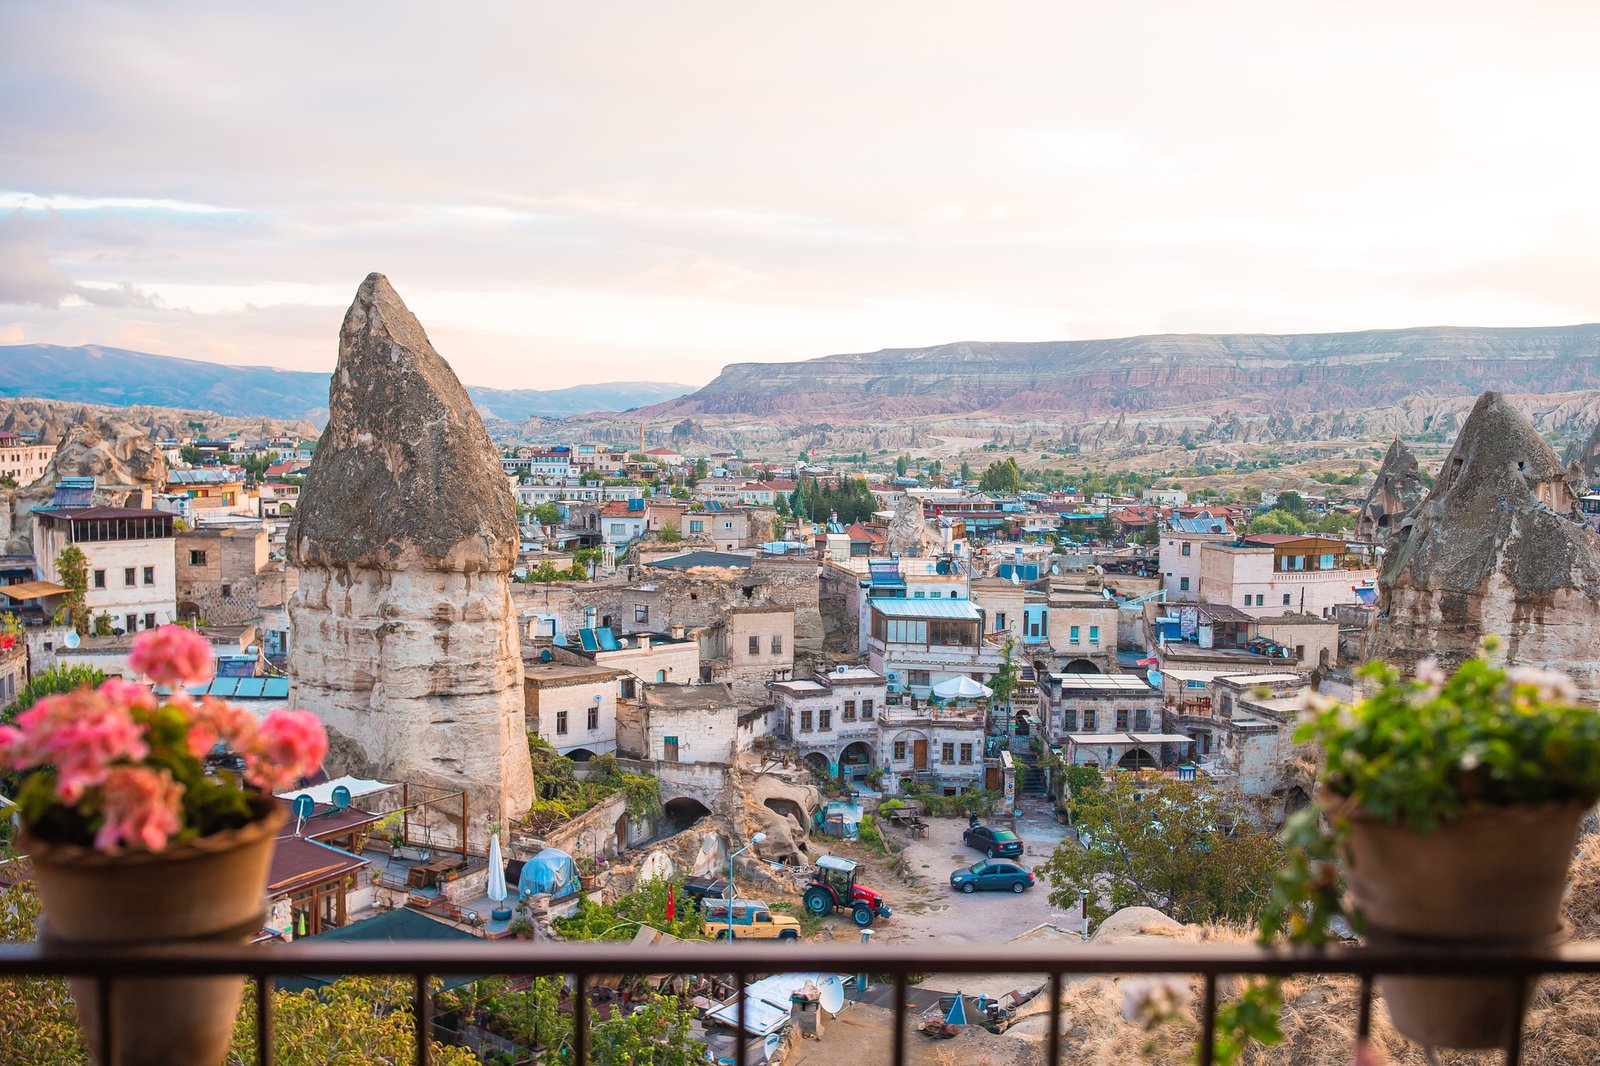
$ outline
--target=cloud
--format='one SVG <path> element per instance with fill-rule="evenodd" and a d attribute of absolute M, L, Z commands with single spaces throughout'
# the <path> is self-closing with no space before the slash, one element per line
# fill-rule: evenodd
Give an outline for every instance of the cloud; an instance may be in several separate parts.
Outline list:
<path fill-rule="evenodd" d="M 50 241 L 60 222 L 53 213 L 40 214 L 18 208 L 0 220 L 0 305 L 31 305 L 55 309 L 76 302 L 111 308 L 152 308 L 160 305 L 155 297 L 134 287 L 130 281 L 113 284 L 85 284 L 77 282 L 54 267 L 50 260 Z"/>

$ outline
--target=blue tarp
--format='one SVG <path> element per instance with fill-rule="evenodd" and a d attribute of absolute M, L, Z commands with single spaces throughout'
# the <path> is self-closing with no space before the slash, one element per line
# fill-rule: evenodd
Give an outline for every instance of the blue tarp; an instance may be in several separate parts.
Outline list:
<path fill-rule="evenodd" d="M 566 853 L 554 848 L 547 848 L 525 863 L 518 880 L 517 890 L 519 896 L 548 893 L 554 898 L 561 898 L 581 890 L 581 882 L 573 859 Z"/>

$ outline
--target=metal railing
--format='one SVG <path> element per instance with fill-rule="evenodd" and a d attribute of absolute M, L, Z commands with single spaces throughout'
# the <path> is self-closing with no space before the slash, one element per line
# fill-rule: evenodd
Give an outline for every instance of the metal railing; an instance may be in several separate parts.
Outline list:
<path fill-rule="evenodd" d="M 1068 946 L 976 945 L 963 947 L 712 944 L 673 943 L 646 947 L 604 943 L 507 941 L 471 944 L 428 941 L 377 943 L 307 941 L 287 945 L 250 947 L 195 944 L 79 948 L 0 943 L 0 977 L 79 977 L 93 980 L 101 1007 L 100 1046 L 115 1047 L 110 995 L 119 979 L 244 975 L 254 980 L 257 1052 L 261 1066 L 271 1066 L 276 1056 L 272 979 L 317 974 L 352 976 L 398 975 L 411 979 L 415 1063 L 429 1066 L 433 1043 L 431 978 L 447 976 L 572 977 L 573 1061 L 579 1066 L 590 1063 L 591 991 L 596 975 L 700 974 L 729 975 L 741 990 L 753 978 L 777 972 L 868 972 L 892 985 L 892 1065 L 905 1064 L 908 988 L 915 975 L 930 973 L 1005 974 L 1035 973 L 1046 979 L 1049 1017 L 1044 1062 L 1063 1062 L 1062 991 L 1067 979 L 1116 974 L 1183 974 L 1199 976 L 1203 982 L 1197 1060 L 1203 1066 L 1214 1063 L 1220 978 L 1235 976 L 1338 975 L 1359 980 L 1355 1038 L 1368 1037 L 1375 977 L 1386 975 L 1502 978 L 1520 1005 L 1529 979 L 1547 975 L 1600 974 L 1600 943 L 1586 942 L 1539 949 L 1408 947 L 1401 949 L 1362 947 L 1271 949 L 1249 944 Z M 1521 1062 L 1522 1035 L 1517 1027 L 1504 1049 L 1507 1066 Z M 736 1061 L 742 1066 L 749 1060 L 748 1040 L 737 1039 Z M 740 1030 L 746 1031 L 747 1001 L 736 1003 Z"/>

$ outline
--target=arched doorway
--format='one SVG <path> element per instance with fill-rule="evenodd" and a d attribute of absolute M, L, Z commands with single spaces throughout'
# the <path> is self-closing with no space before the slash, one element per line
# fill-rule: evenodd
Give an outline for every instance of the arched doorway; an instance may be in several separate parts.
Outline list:
<path fill-rule="evenodd" d="M 847 781 L 864 777 L 875 769 L 872 746 L 864 741 L 854 741 L 846 746 L 840 754 L 839 765 L 840 778 Z"/>
<path fill-rule="evenodd" d="M 1081 658 L 1076 658 L 1069 661 L 1062 671 L 1066 673 L 1087 674 L 1098 674 L 1102 672 L 1098 665 L 1089 660 Z"/>
<path fill-rule="evenodd" d="M 577 748 L 567 753 L 565 757 L 577 763 L 583 763 L 589 761 L 595 757 L 597 753 L 585 748 Z"/>
<path fill-rule="evenodd" d="M 929 740 L 923 732 L 916 730 L 906 730 L 896 735 L 892 742 L 892 765 L 897 769 L 905 769 L 908 763 L 911 771 L 927 771 L 929 767 Z"/>
<path fill-rule="evenodd" d="M 1129 770 L 1159 769 L 1159 761 L 1146 750 L 1142 748 L 1134 747 L 1123 754 L 1117 764 L 1120 769 Z"/>
<path fill-rule="evenodd" d="M 616 851 L 620 852 L 627 849 L 630 826 L 628 814 L 624 811 L 617 819 L 614 824 L 614 835 Z"/>
<path fill-rule="evenodd" d="M 705 805 L 690 797 L 678 797 L 666 801 L 663 807 L 663 833 L 670 835 L 686 830 L 702 819 L 709 816 L 711 812 Z"/>
<path fill-rule="evenodd" d="M 780 816 L 792 820 L 803 833 L 806 828 L 805 815 L 802 807 L 795 801 L 779 797 L 780 798 L 769 798 L 764 801 L 764 806 Z"/>
<path fill-rule="evenodd" d="M 810 752 L 803 756 L 803 763 L 819 777 L 826 778 L 831 776 L 831 765 L 828 756 L 820 752 Z"/>

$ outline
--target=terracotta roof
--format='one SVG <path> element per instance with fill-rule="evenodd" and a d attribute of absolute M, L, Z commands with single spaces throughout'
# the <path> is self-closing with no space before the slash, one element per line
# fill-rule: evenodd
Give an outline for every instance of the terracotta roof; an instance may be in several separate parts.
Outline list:
<path fill-rule="evenodd" d="M 603 504 L 600 514 L 604 517 L 637 517 L 642 521 L 645 517 L 645 512 L 641 510 L 629 510 L 628 501 L 609 501 Z"/>

